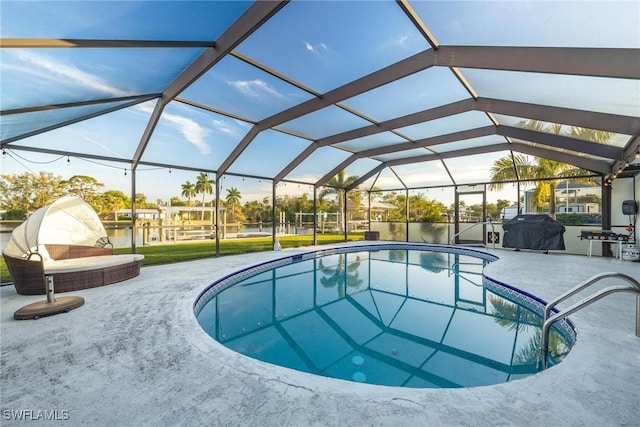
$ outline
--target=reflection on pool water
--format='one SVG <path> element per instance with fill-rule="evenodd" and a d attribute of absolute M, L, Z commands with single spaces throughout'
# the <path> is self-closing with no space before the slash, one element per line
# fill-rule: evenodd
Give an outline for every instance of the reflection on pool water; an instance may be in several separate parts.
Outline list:
<path fill-rule="evenodd" d="M 541 305 L 535 298 L 484 278 L 483 267 L 492 256 L 478 252 L 449 248 L 415 245 L 408 247 L 388 247 L 384 249 L 362 246 L 345 251 L 333 250 L 293 257 L 241 272 L 238 277 L 226 278 L 205 291 L 196 304 L 198 321 L 210 336 L 230 349 L 259 360 L 315 374 L 370 384 L 411 387 L 469 387 L 505 382 L 536 373 L 541 326 Z M 564 321 L 551 334 L 550 364 L 559 362 L 574 342 L 573 329 Z"/>

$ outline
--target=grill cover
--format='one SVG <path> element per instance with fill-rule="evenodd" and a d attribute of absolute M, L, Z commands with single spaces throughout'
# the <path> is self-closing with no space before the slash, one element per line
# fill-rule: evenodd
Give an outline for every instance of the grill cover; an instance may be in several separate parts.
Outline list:
<path fill-rule="evenodd" d="M 516 216 L 506 223 L 503 224 L 504 233 L 503 244 L 504 248 L 544 250 L 565 250 L 564 240 L 563 236 L 565 229 L 563 225 L 547 215 L 523 215 Z"/>

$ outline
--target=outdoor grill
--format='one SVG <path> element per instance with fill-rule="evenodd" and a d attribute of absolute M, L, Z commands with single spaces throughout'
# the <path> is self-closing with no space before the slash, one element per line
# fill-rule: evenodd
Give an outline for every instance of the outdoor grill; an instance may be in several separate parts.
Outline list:
<path fill-rule="evenodd" d="M 527 249 L 540 250 L 546 251 L 551 250 L 565 250 L 564 240 L 563 236 L 565 229 L 563 225 L 547 215 L 527 215 L 524 214 L 516 216 L 506 223 L 502 225 L 505 232 L 503 242 L 503 248 Z"/>
<path fill-rule="evenodd" d="M 620 241 L 625 242 L 629 240 L 629 235 L 626 235 L 613 232 L 609 230 L 581 230 L 581 234 L 580 236 L 581 240 L 585 239 L 590 240 L 597 240 Z"/>

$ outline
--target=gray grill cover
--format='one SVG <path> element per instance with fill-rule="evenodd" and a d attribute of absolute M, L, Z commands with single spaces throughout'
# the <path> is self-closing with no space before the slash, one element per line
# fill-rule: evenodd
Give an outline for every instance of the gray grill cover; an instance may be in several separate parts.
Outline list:
<path fill-rule="evenodd" d="M 503 225 L 504 232 L 503 247 L 506 248 L 527 249 L 542 250 L 565 250 L 564 240 L 563 236 L 565 229 L 563 225 L 547 215 L 518 215 Z"/>

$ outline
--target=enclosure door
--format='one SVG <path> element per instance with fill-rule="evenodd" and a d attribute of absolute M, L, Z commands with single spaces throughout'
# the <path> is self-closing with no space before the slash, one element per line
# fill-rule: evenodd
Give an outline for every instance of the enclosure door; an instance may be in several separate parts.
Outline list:
<path fill-rule="evenodd" d="M 455 195 L 455 244 L 480 245 L 485 245 L 486 224 L 476 225 L 473 224 L 486 222 L 486 189 L 482 186 L 475 186 L 472 188 L 459 188 Z"/>

